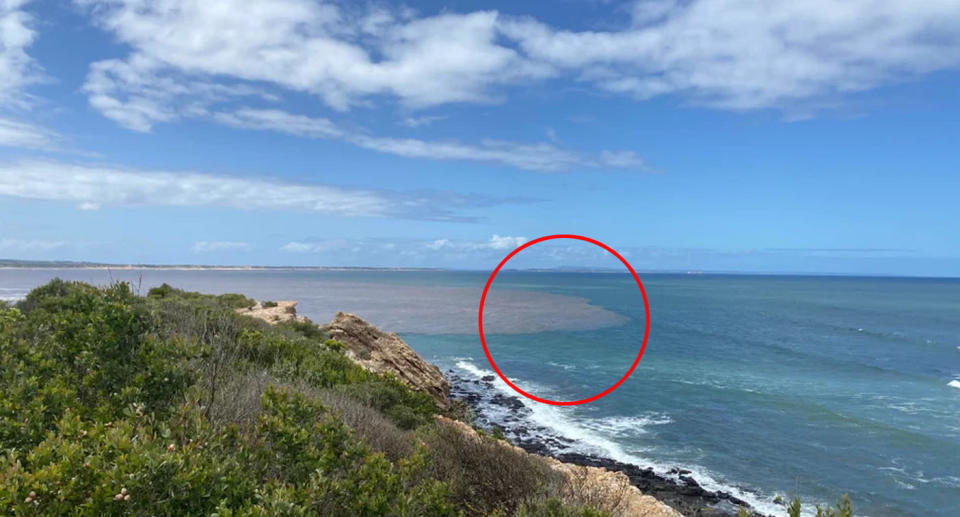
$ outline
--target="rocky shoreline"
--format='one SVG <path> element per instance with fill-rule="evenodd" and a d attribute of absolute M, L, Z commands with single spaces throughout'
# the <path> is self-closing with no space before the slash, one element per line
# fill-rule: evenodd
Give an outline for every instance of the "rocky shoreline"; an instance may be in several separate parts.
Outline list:
<path fill-rule="evenodd" d="M 465 403 L 474 411 L 481 426 L 501 428 L 512 443 L 531 453 L 552 457 L 563 462 L 583 466 L 599 467 L 625 474 L 633 485 L 647 495 L 652 496 L 686 516 L 693 517 L 736 517 L 739 507 L 752 508 L 747 502 L 727 492 L 706 490 L 692 477 L 690 471 L 677 467 L 672 469 L 665 475 L 656 472 L 650 467 L 643 467 L 593 455 L 562 451 L 571 447 L 576 441 L 527 424 L 524 417 L 529 410 L 518 396 L 511 396 L 496 392 L 493 375 L 478 379 L 468 379 L 448 370 L 445 375 L 451 386 L 450 397 Z M 751 509 L 753 517 L 771 517 Z M 496 408 L 496 416 L 490 416 L 491 406 Z M 487 397 L 481 396 L 482 392 L 494 394 Z"/>
<path fill-rule="evenodd" d="M 619 483 L 630 484 L 639 490 L 634 498 L 639 515 L 664 515 L 677 513 L 690 517 L 736 517 L 739 507 L 750 509 L 749 503 L 726 492 L 705 490 L 685 469 L 675 468 L 662 475 L 654 470 L 599 456 L 579 453 L 574 450 L 577 441 L 558 434 L 556 430 L 536 425 L 527 418 L 533 411 L 517 396 L 500 392 L 494 384 L 496 378 L 492 375 L 471 379 L 464 378 L 451 370 L 444 372 L 422 358 L 395 333 L 384 332 L 355 315 L 340 312 L 324 329 L 345 347 L 344 353 L 352 360 L 367 370 L 395 375 L 407 385 L 431 396 L 442 410 L 452 410 L 454 401 L 459 401 L 473 410 L 476 425 L 490 429 L 495 426 L 501 429 L 512 444 L 526 452 L 555 459 L 569 473 L 571 465 L 594 473 L 607 471 L 623 474 L 622 481 L 601 481 L 594 489 L 609 489 Z M 238 312 L 275 324 L 282 321 L 308 321 L 297 315 L 295 301 L 286 301 L 269 304 L 257 303 L 253 309 L 239 309 Z M 752 510 L 752 517 L 770 517 Z M 473 428 L 461 423 L 465 429 L 473 432 Z M 660 508 L 651 510 L 651 504 Z"/>

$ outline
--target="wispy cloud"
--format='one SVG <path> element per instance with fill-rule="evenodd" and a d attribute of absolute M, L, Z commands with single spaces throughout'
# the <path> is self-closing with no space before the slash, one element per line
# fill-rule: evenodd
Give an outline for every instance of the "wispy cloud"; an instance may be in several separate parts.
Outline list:
<path fill-rule="evenodd" d="M 784 252 L 788 253 L 799 252 L 821 252 L 852 253 L 876 253 L 899 252 L 911 252 L 915 250 L 897 248 L 766 248 L 762 251 L 775 252 Z"/>
<path fill-rule="evenodd" d="M 386 217 L 448 221 L 472 221 L 476 218 L 462 211 L 507 203 L 527 202 L 520 199 L 494 198 L 489 196 L 427 191 L 404 192 L 353 188 L 321 184 L 293 183 L 191 172 L 147 171 L 126 169 L 108 166 L 25 160 L 13 163 L 0 163 L 0 195 L 24 198 L 74 202 L 80 209 L 91 209 L 105 206 L 209 206 L 248 210 L 292 210 L 342 216 Z"/>
<path fill-rule="evenodd" d="M 898 2 L 812 0 L 808 1 L 701 0 L 690 2 L 660 0 L 633 2 L 631 25 L 619 31 L 582 31 L 561 30 L 531 19 L 507 19 L 499 26 L 505 36 L 518 44 L 526 58 L 553 66 L 601 89 L 642 99 L 674 93 L 698 104 L 729 110 L 776 108 L 795 113 L 797 103 L 811 109 L 836 103 L 839 95 L 865 90 L 937 70 L 960 67 L 960 4 L 930 0 L 920 0 L 906 4 Z"/>
<path fill-rule="evenodd" d="M 416 128 L 431 125 L 429 124 L 446 119 L 448 117 L 442 116 L 418 116 L 416 117 L 407 117 L 402 120 L 401 124 L 407 127 Z"/>
<path fill-rule="evenodd" d="M 352 248 L 359 250 L 360 242 L 352 242 L 345 239 L 329 239 L 326 240 L 292 241 L 281 247 L 280 251 L 292 253 L 322 253 L 326 252 L 344 250 Z"/>
<path fill-rule="evenodd" d="M 58 138 L 56 133 L 47 129 L 31 124 L 7 118 L 0 118 L 0 146 L 4 146 L 31 149 L 53 149 Z"/>
<path fill-rule="evenodd" d="M 27 0 L 0 0 L 0 110 L 18 113 L 22 116 L 22 112 L 30 110 L 35 101 L 27 91 L 28 86 L 41 80 L 42 74 L 40 67 L 27 51 L 36 38 L 33 18 L 24 10 Z M 53 150 L 60 138 L 55 132 L 37 125 L 7 116 L 0 116 L 0 146 L 40 150 Z"/>
<path fill-rule="evenodd" d="M 233 252 L 248 251 L 252 250 L 252 245 L 246 242 L 228 241 L 199 241 L 194 244 L 192 249 L 196 253 L 228 252 L 233 251 Z"/>
<path fill-rule="evenodd" d="M 522 245 L 528 241 L 527 237 L 515 236 L 501 236 L 495 233 L 490 239 L 485 241 L 457 240 L 452 240 L 444 238 L 431 241 L 426 243 L 425 247 L 433 251 L 444 250 L 459 250 L 463 251 L 484 250 L 511 250 Z"/>
<path fill-rule="evenodd" d="M 5 0 L 0 3 L 0 107 L 26 107 L 30 102 L 24 91 L 24 87 L 39 80 L 39 68 L 25 50 L 35 41 L 36 33 L 31 27 L 32 17 L 23 10 L 26 0 Z"/>
<path fill-rule="evenodd" d="M 527 170 L 551 172 L 582 168 L 609 168 L 646 169 L 644 161 L 631 151 L 604 151 L 592 156 L 544 143 L 525 144 L 507 141 L 489 140 L 482 141 L 478 144 L 467 144 L 453 140 L 435 141 L 407 138 L 394 138 L 380 137 L 344 130 L 325 118 L 313 118 L 274 109 L 257 109 L 245 108 L 230 112 L 220 112 L 213 115 L 216 120 L 234 127 L 258 130 L 271 130 L 308 138 L 332 139 L 345 141 L 357 146 L 383 153 L 406 157 L 439 160 L 456 160 L 495 163 Z"/>
<path fill-rule="evenodd" d="M 495 234 L 488 239 L 478 240 L 459 239 L 455 240 L 443 238 L 437 239 L 374 239 L 368 238 L 346 239 L 341 238 L 329 239 L 303 239 L 289 242 L 280 247 L 280 251 L 291 253 L 345 255 L 361 253 L 372 254 L 387 252 L 395 252 L 407 258 L 416 256 L 428 258 L 439 252 L 458 254 L 501 252 L 514 249 L 528 241 L 526 237 L 514 236 L 503 236 Z"/>

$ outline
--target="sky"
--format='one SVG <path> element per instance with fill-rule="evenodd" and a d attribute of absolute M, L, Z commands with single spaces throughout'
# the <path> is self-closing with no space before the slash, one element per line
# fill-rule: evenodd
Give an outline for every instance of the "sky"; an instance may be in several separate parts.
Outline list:
<path fill-rule="evenodd" d="M 639 270 L 777 272 L 960 276 L 960 2 L 953 0 L 740 0 L 331 2 L 316 0 L 0 0 L 0 258 L 165 264 L 428 267 L 491 269 L 516 246 L 542 235 L 579 233 L 616 248 Z M 610 257 L 584 243 L 556 241 L 524 250 L 522 264 L 532 267 L 608 266 Z"/>

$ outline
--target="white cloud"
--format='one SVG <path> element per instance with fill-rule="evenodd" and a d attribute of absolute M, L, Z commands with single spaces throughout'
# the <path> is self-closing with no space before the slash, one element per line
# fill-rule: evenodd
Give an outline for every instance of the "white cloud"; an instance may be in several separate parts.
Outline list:
<path fill-rule="evenodd" d="M 155 95 L 140 89 L 144 84 L 137 78 L 182 73 L 192 80 L 214 75 L 248 81 L 266 81 L 290 90 L 318 95 L 332 108 L 344 110 L 371 94 L 393 95 L 409 106 L 420 107 L 452 102 L 489 100 L 488 85 L 545 74 L 544 67 L 526 62 L 513 50 L 498 44 L 497 12 L 486 11 L 463 14 L 447 14 L 417 19 L 380 9 L 363 12 L 359 9 L 343 10 L 331 3 L 306 0 L 223 0 L 216 2 L 197 2 L 189 0 L 77 0 L 88 7 L 95 20 L 134 50 L 123 62 L 130 69 L 105 82 L 96 79 L 87 83 L 90 95 L 129 104 L 135 109 Z M 171 85 L 161 84 L 157 88 L 166 89 Z"/>
<path fill-rule="evenodd" d="M 502 99 L 504 85 L 563 78 L 579 80 L 598 89 L 644 99 L 674 93 L 697 103 L 723 109 L 779 108 L 795 110 L 835 102 L 836 97 L 960 65 L 960 3 L 947 0 L 807 0 L 644 0 L 633 2 L 629 17 L 619 30 L 561 30 L 531 18 L 518 18 L 485 11 L 417 17 L 407 10 L 336 5 L 312 0 L 222 0 L 214 3 L 185 0 L 75 0 L 89 7 L 94 20 L 132 50 L 126 57 L 93 64 L 86 88 L 93 106 L 129 127 L 144 129 L 153 123 L 205 111 L 211 103 L 256 94 L 260 85 L 316 95 L 333 109 L 342 110 L 361 104 L 373 107 L 380 98 L 394 99 L 411 108 L 462 102 L 495 102 Z M 21 29 L 19 42 L 33 37 Z"/>
<path fill-rule="evenodd" d="M 420 116 L 418 117 L 407 117 L 402 120 L 401 124 L 407 127 L 416 128 L 430 125 L 432 123 L 446 119 L 448 117 L 442 116 Z"/>
<path fill-rule="evenodd" d="M 63 241 L 31 240 L 15 239 L 0 239 L 0 250 L 9 251 L 25 251 L 29 252 L 36 251 L 49 251 L 63 247 L 68 244 Z"/>
<path fill-rule="evenodd" d="M 243 209 L 280 209 L 313 211 L 352 216 L 365 215 L 386 215 L 389 211 L 388 200 L 373 192 L 322 185 L 303 185 L 194 173 L 135 171 L 103 166 L 82 165 L 44 161 L 25 161 L 10 165 L 0 165 L 0 195 L 28 198 L 115 205 L 218 206 Z"/>
<path fill-rule="evenodd" d="M 27 0 L 0 0 L 0 107 L 23 107 L 29 104 L 23 92 L 24 87 L 36 81 L 39 74 L 36 64 L 26 52 L 26 48 L 32 44 L 36 36 L 35 32 L 30 26 L 33 19 L 22 9 Z"/>
<path fill-rule="evenodd" d="M 248 251 L 252 249 L 252 247 L 249 243 L 232 241 L 199 241 L 194 244 L 192 249 L 196 253 L 227 252 L 228 251 Z"/>
<path fill-rule="evenodd" d="M 545 62 L 605 90 L 644 99 L 674 92 L 706 106 L 735 110 L 766 108 L 794 109 L 798 101 L 814 107 L 840 94 L 865 90 L 933 71 L 960 67 L 960 3 L 940 0 L 901 2 L 894 0 L 807 0 L 700 0 L 690 2 L 636 1 L 631 26 L 619 31 L 561 31 L 531 19 L 510 20 L 501 25 L 505 35 L 517 42 L 527 58 Z"/>
<path fill-rule="evenodd" d="M 303 137 L 326 139 L 342 139 L 347 135 L 338 126 L 326 118 L 314 118 L 274 109 L 261 109 L 244 108 L 231 112 L 218 112 L 213 115 L 214 119 L 220 122 L 237 128 L 275 131 Z"/>
<path fill-rule="evenodd" d="M 155 59 L 140 55 L 136 55 L 127 61 L 113 59 L 93 63 L 83 88 L 87 94 L 90 105 L 112 120 L 129 129 L 146 133 L 156 122 L 172 122 L 184 118 L 208 115 L 208 107 L 213 104 L 244 97 L 256 97 L 269 101 L 277 98 L 259 88 L 242 84 L 224 84 L 204 79 L 198 79 L 164 70 L 164 65 Z"/>
<path fill-rule="evenodd" d="M 525 243 L 529 240 L 525 237 L 515 236 L 501 236 L 495 233 L 488 241 L 454 241 L 445 238 L 439 239 L 426 243 L 425 247 L 434 251 L 443 250 L 470 251 L 485 250 L 500 250 L 513 249 Z"/>
<path fill-rule="evenodd" d="M 84 87 L 92 107 L 125 127 L 148 132 L 154 124 L 174 122 L 184 118 L 209 118 L 234 127 L 269 130 L 313 138 L 338 139 L 366 149 L 405 157 L 495 163 L 528 170 L 555 171 L 576 168 L 643 168 L 640 159 L 624 160 L 625 151 L 607 151 L 590 157 L 549 144 L 485 140 L 477 144 L 374 136 L 362 130 L 345 130 L 330 120 L 272 109 L 216 109 L 221 105 L 249 97 L 278 100 L 259 86 L 265 84 L 287 90 L 317 94 L 332 108 L 342 110 L 376 95 L 392 96 L 413 108 L 453 102 L 491 101 L 490 87 L 543 76 L 549 67 L 526 60 L 498 42 L 500 16 L 495 12 L 441 15 L 416 19 L 379 9 L 359 14 L 345 13 L 334 5 L 307 0 L 194 2 L 182 0 L 83 0 L 96 20 L 134 50 L 125 58 L 93 62 Z M 442 117 L 408 117 L 404 123 L 411 127 L 424 126 Z"/>
<path fill-rule="evenodd" d="M 318 184 L 300 184 L 190 172 L 146 171 L 124 169 L 108 166 L 25 160 L 13 163 L 0 163 L 0 195 L 24 198 L 72 202 L 84 210 L 104 205 L 147 206 L 210 206 L 234 209 L 285 210 L 313 212 L 343 216 L 377 216 L 449 221 L 472 221 L 471 217 L 458 214 L 455 210 L 519 201 L 443 192 L 422 192 L 410 193 L 352 188 Z"/>
<path fill-rule="evenodd" d="M 40 80 L 41 74 L 39 67 L 26 51 L 34 41 L 37 33 L 30 27 L 33 23 L 32 17 L 22 8 L 27 4 L 27 0 L 0 0 L 0 109 L 18 111 L 31 109 L 33 98 L 25 91 L 28 86 Z M 45 128 L 29 123 L 0 116 L 0 146 L 45 150 L 53 149 L 58 138 L 56 133 Z"/>
<path fill-rule="evenodd" d="M 319 253 L 344 250 L 350 248 L 357 247 L 357 244 L 343 239 L 330 239 L 332 240 L 309 241 L 292 241 L 281 247 L 280 251 L 292 253 Z"/>
<path fill-rule="evenodd" d="M 433 250 L 438 250 L 447 247 L 451 246 L 452 242 L 448 239 L 438 239 L 426 244 L 426 247 Z"/>
<path fill-rule="evenodd" d="M 419 139 L 379 137 L 343 130 L 326 118 L 313 118 L 274 109 L 270 110 L 244 108 L 231 112 L 221 112 L 213 115 L 216 120 L 234 127 L 261 130 L 271 130 L 304 137 L 341 140 L 369 150 L 406 157 L 440 160 L 459 160 L 502 164 L 521 169 L 547 172 L 568 170 L 575 168 L 626 168 L 641 169 L 646 168 L 643 160 L 630 151 L 604 151 L 592 156 L 564 149 L 545 143 L 524 144 L 506 141 L 486 140 L 475 145 L 454 141 L 432 141 Z"/>
<path fill-rule="evenodd" d="M 644 168 L 644 161 L 630 151 L 612 152 L 605 151 L 595 156 L 588 156 L 543 142 L 528 144 L 496 140 L 485 140 L 476 145 L 466 144 L 455 141 L 430 141 L 408 138 L 388 138 L 356 135 L 350 139 L 355 145 L 380 152 L 415 158 L 426 158 L 440 160 L 457 160 L 498 163 L 522 169 L 547 172 L 560 171 L 578 168 Z"/>
<path fill-rule="evenodd" d="M 41 127 L 11 119 L 0 118 L 0 146 L 4 146 L 34 149 L 51 149 L 58 137 L 54 132 Z"/>
<path fill-rule="evenodd" d="M 521 237 L 501 236 L 494 234 L 487 243 L 487 247 L 496 250 L 513 249 L 520 246 L 529 240 L 525 237 Z"/>

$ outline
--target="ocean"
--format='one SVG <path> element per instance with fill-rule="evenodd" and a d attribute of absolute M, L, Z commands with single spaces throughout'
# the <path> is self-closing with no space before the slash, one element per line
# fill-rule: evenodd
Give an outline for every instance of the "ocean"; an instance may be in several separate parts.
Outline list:
<path fill-rule="evenodd" d="M 955 516 L 960 512 L 960 279 L 640 274 L 649 298 L 651 327 L 645 354 L 630 378 L 608 396 L 586 405 L 557 408 L 521 398 L 523 425 L 564 439 L 557 447 L 667 471 L 672 467 L 685 468 L 704 488 L 729 491 L 775 516 L 786 513 L 772 499 L 797 494 L 810 503 L 834 502 L 843 492 L 851 495 L 857 516 Z M 300 312 L 322 323 L 339 310 L 350 311 L 402 336 L 420 355 L 461 379 L 479 379 L 493 375 L 476 331 L 476 310 L 487 273 L 430 271 L 241 271 L 0 269 L 0 299 L 13 300 L 55 276 L 101 284 L 124 279 L 143 291 L 161 283 L 212 293 L 239 292 L 264 300 L 298 300 Z M 629 274 L 507 272 L 498 275 L 485 311 L 485 330 L 490 351 L 501 371 L 526 392 L 552 400 L 576 400 L 601 392 L 622 376 L 638 353 L 644 330 L 644 308 L 637 288 Z M 518 395 L 497 378 L 490 388 L 470 383 L 463 389 L 480 390 L 482 421 L 494 423 L 509 417 L 491 399 Z"/>

